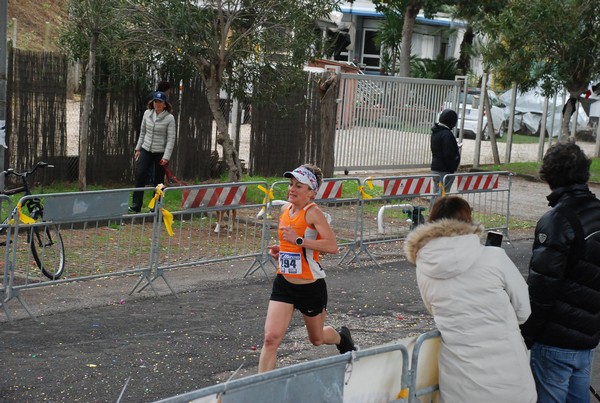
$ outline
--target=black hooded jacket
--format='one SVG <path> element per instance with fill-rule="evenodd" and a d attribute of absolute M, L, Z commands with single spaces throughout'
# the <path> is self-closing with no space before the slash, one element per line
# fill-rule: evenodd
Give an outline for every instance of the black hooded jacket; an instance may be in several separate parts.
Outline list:
<path fill-rule="evenodd" d="M 457 169 L 460 163 L 460 155 L 458 146 L 453 133 L 448 127 L 442 124 L 436 123 L 431 130 L 431 148 L 432 156 L 431 169 L 432 171 L 454 173 Z"/>
<path fill-rule="evenodd" d="M 563 209 L 570 209 L 581 224 L 585 236 L 600 229 L 600 202 L 586 185 L 579 184 L 556 189 L 547 197 L 553 209 L 542 215 L 536 226 L 532 257 L 530 262 L 528 280 L 532 314 L 521 328 L 523 337 L 529 347 L 535 342 L 560 348 L 580 350 L 596 348 L 600 339 L 600 243 L 592 238 L 584 242 L 576 234 L 575 227 L 567 217 Z"/>

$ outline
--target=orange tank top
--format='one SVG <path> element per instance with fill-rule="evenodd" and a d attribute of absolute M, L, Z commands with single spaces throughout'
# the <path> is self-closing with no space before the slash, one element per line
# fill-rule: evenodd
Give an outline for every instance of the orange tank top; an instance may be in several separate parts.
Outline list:
<path fill-rule="evenodd" d="M 316 203 L 310 203 L 298 212 L 296 216 L 292 218 L 289 214 L 291 204 L 285 208 L 280 217 L 278 233 L 280 242 L 279 262 L 277 273 L 289 277 L 310 280 L 325 278 L 325 272 L 319 264 L 319 259 L 320 253 L 311 249 L 306 248 L 287 241 L 282 238 L 282 228 L 291 225 L 298 235 L 304 238 L 313 240 L 320 239 L 318 232 L 306 222 L 306 212 Z"/>

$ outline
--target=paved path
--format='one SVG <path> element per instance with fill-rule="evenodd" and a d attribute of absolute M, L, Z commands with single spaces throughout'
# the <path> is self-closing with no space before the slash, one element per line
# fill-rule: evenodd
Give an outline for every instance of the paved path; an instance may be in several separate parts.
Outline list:
<path fill-rule="evenodd" d="M 512 144 L 510 162 L 532 162 L 541 160 L 539 149 L 539 144 Z M 461 165 L 474 165 L 475 147 L 477 143 L 473 140 L 463 140 Z M 494 164 L 493 154 L 490 140 L 481 142 L 479 165 Z M 586 153 L 590 157 L 594 155 L 595 147 L 595 143 L 585 142 L 578 142 L 578 144 Z M 506 144 L 497 142 L 499 158 L 502 163 L 506 162 Z M 545 142 L 542 154 L 549 148 L 548 142 Z"/>

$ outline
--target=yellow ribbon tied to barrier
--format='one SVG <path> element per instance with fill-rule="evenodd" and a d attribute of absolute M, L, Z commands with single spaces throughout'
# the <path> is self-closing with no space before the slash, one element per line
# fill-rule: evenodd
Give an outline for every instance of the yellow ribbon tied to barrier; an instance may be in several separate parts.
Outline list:
<path fill-rule="evenodd" d="M 257 185 L 258 189 L 265 193 L 265 198 L 263 199 L 263 203 L 267 202 L 267 203 L 274 199 L 274 194 L 273 189 L 270 188 L 268 189 L 261 185 Z"/>
<path fill-rule="evenodd" d="M 438 185 L 441 190 L 441 198 L 446 197 L 446 193 L 445 188 L 443 182 L 444 181 L 440 181 Z"/>
<path fill-rule="evenodd" d="M 408 388 L 405 388 L 401 390 L 396 397 L 398 399 L 404 399 L 408 398 Z"/>
<path fill-rule="evenodd" d="M 265 193 L 265 197 L 263 199 L 263 204 L 267 203 L 267 204 L 272 200 L 274 199 L 274 193 L 272 188 L 267 189 L 263 186 L 261 185 L 257 185 L 258 189 Z M 261 216 L 265 211 L 265 207 L 263 206 L 260 211 L 259 216 Z M 269 214 L 266 218 L 270 218 Z"/>
<path fill-rule="evenodd" d="M 168 234 L 171 236 L 175 236 L 172 228 L 173 222 L 173 215 L 166 209 L 161 207 L 161 211 L 164 224 Z M 155 193 L 153 197 L 150 201 L 148 205 L 149 209 L 154 209 L 155 206 L 158 199 L 164 195 L 163 189 L 166 187 L 162 184 L 158 184 L 156 187 Z"/>
<path fill-rule="evenodd" d="M 18 217 L 20 222 L 26 224 L 31 224 L 36 223 L 34 219 L 26 215 L 22 210 L 22 205 L 20 201 L 17 205 L 17 207 Z M 12 225 L 14 224 L 14 219 L 10 219 L 12 220 L 9 220 L 9 224 Z"/>
<path fill-rule="evenodd" d="M 364 186 L 359 186 L 358 189 L 360 191 L 362 200 L 363 199 L 370 199 L 373 197 L 366 192 L 364 189 Z M 365 181 L 365 182 L 369 188 L 369 189 L 373 190 L 372 177 L 368 177 Z"/>
<path fill-rule="evenodd" d="M 173 215 L 169 211 L 164 208 L 161 208 L 161 210 L 163 221 L 164 224 L 168 234 L 171 236 L 175 236 L 172 228 L 173 222 Z"/>

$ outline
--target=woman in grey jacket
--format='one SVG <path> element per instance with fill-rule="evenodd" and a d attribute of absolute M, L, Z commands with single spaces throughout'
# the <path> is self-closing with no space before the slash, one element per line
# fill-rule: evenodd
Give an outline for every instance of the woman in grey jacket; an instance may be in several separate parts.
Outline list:
<path fill-rule="evenodd" d="M 421 295 L 427 309 L 433 316 L 442 340 L 439 356 L 439 374 L 440 402 L 532 403 L 536 401 L 536 389 L 528 361 L 526 347 L 519 329 L 519 324 L 524 322 L 530 314 L 529 296 L 524 278 L 502 248 L 482 245 L 480 240 L 481 226 L 471 223 L 471 207 L 464 199 L 454 196 L 440 198 L 435 204 L 429 216 L 429 223 L 420 226 L 410 233 L 405 244 L 405 252 L 409 261 L 416 264 L 417 281 Z"/>
<path fill-rule="evenodd" d="M 150 169 L 154 168 L 153 185 L 155 186 L 162 182 L 165 172 L 163 167 L 168 165 L 174 146 L 176 134 L 176 125 L 174 116 L 171 113 L 172 109 L 168 101 L 165 93 L 158 91 L 154 93 L 151 103 L 151 108 L 147 109 L 144 114 L 141 125 L 140 136 L 135 147 L 134 156 L 136 161 L 135 182 L 135 187 L 144 187 L 148 181 Z M 132 205 L 129 207 L 131 212 L 139 213 L 143 204 L 143 191 L 133 192 Z"/>

